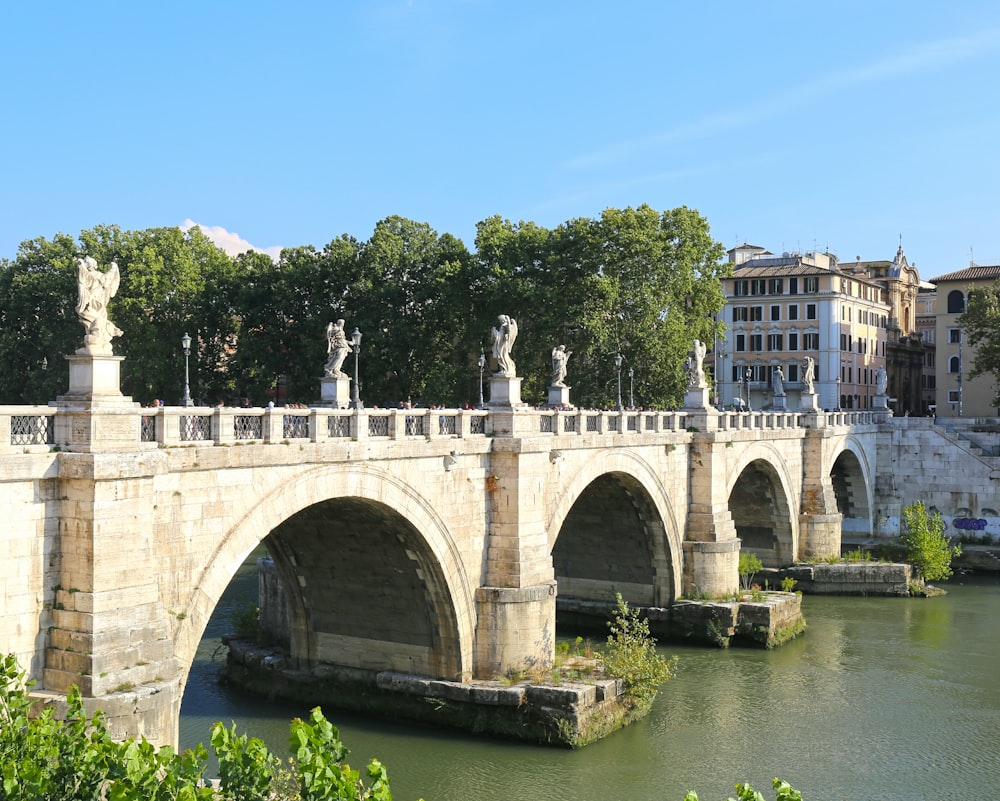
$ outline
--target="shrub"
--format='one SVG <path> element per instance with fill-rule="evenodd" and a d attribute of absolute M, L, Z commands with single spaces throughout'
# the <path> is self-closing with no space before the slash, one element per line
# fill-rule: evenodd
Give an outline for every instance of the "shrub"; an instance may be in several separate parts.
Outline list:
<path fill-rule="evenodd" d="M 740 551 L 738 571 L 740 576 L 741 589 L 748 590 L 752 584 L 754 576 L 763 568 L 763 564 L 757 555 L 750 552 Z"/>
<path fill-rule="evenodd" d="M 616 592 L 616 606 L 612 619 L 608 624 L 610 631 L 605 648 L 600 657 L 608 676 L 623 679 L 626 698 L 634 708 L 647 707 L 655 697 L 659 687 L 672 677 L 677 658 L 667 659 L 655 651 L 655 639 L 649 634 L 649 624 L 646 618 L 640 619 L 638 611 L 629 607 L 620 594 Z"/>
<path fill-rule="evenodd" d="M 906 550 L 906 559 L 914 568 L 920 577 L 926 581 L 941 580 L 947 579 L 952 573 L 951 566 L 952 559 L 961 553 L 961 544 L 951 545 L 944 534 L 945 524 L 941 516 L 937 511 L 928 513 L 922 501 L 903 507 L 903 534 L 900 539 Z"/>

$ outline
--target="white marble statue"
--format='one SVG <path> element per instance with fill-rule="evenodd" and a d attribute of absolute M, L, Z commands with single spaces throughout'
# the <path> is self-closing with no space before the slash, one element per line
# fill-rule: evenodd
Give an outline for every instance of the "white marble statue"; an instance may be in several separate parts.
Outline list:
<path fill-rule="evenodd" d="M 349 378 L 346 374 L 342 372 L 341 368 L 346 357 L 352 350 L 351 346 L 346 337 L 343 318 L 329 323 L 326 330 L 328 358 L 324 371 L 324 377 L 331 378 Z"/>
<path fill-rule="evenodd" d="M 119 288 L 120 274 L 116 263 L 112 262 L 107 272 L 98 271 L 96 260 L 90 257 L 78 259 L 78 285 L 79 293 L 76 311 L 86 330 L 83 347 L 77 350 L 77 354 L 96 355 L 113 355 L 111 339 L 123 333 L 108 318 L 107 305 Z"/>
<path fill-rule="evenodd" d="M 511 352 L 518 330 L 516 321 L 507 315 L 500 315 L 498 319 L 498 326 L 492 329 L 492 351 L 497 363 L 498 368 L 496 374 L 508 377 L 516 377 L 516 366 L 514 361 L 511 357 Z"/>
<path fill-rule="evenodd" d="M 566 387 L 565 380 L 567 373 L 567 363 L 573 352 L 565 350 L 565 345 L 560 345 L 552 349 L 552 371 L 553 375 L 551 387 Z"/>
<path fill-rule="evenodd" d="M 772 383 L 773 395 L 776 397 L 781 397 L 785 396 L 784 387 L 783 389 L 784 375 L 780 366 L 776 366 L 772 372 Z"/>
<path fill-rule="evenodd" d="M 703 388 L 707 386 L 703 365 L 703 362 L 707 352 L 707 346 L 696 338 L 693 342 L 693 348 L 690 356 L 686 364 L 686 369 L 688 373 L 688 379 L 689 387 L 694 388 Z"/>
<path fill-rule="evenodd" d="M 805 356 L 802 362 L 802 376 L 803 392 L 807 394 L 815 394 L 814 381 L 815 363 L 813 357 Z"/>
<path fill-rule="evenodd" d="M 879 367 L 876 373 L 876 395 L 881 396 L 885 396 L 887 392 L 887 384 L 888 380 L 887 373 L 884 367 Z"/>

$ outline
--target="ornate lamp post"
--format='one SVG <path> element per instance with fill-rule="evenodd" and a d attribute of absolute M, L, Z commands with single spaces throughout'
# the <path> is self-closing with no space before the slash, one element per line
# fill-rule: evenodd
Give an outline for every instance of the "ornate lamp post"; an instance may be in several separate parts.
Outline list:
<path fill-rule="evenodd" d="M 622 411 L 623 407 L 622 403 L 621 386 L 621 372 L 623 361 L 623 356 L 619 351 L 615 357 L 615 362 L 617 378 L 617 410 Z"/>
<path fill-rule="evenodd" d="M 835 411 L 841 411 L 841 396 L 840 391 L 841 381 L 841 377 L 838 375 L 835 379 L 836 388 L 835 390 L 836 394 L 835 403 Z"/>
<path fill-rule="evenodd" d="M 486 359 L 483 351 L 482 350 L 478 358 L 477 362 L 479 370 L 479 391 L 478 408 L 481 409 L 484 407 L 484 401 L 483 386 L 484 372 L 486 363 Z"/>
<path fill-rule="evenodd" d="M 185 358 L 185 372 L 184 393 L 181 402 L 181 406 L 188 407 L 194 406 L 194 402 L 190 396 L 189 385 L 189 361 L 191 341 L 191 337 L 186 333 L 182 337 L 181 342 Z"/>
<path fill-rule="evenodd" d="M 631 366 L 628 370 L 629 382 L 629 408 L 634 409 L 635 407 L 633 389 L 634 370 Z"/>
<path fill-rule="evenodd" d="M 747 367 L 745 372 L 746 392 L 746 399 L 747 411 L 752 411 L 752 407 L 750 399 L 750 383 L 752 376 L 752 369 L 749 367 Z"/>
<path fill-rule="evenodd" d="M 364 408 L 360 396 L 359 387 L 360 383 L 359 366 L 359 355 L 362 337 L 361 333 L 356 326 L 351 335 L 351 340 L 355 357 L 355 363 L 354 380 L 352 390 L 352 394 L 351 409 L 360 410 Z"/>

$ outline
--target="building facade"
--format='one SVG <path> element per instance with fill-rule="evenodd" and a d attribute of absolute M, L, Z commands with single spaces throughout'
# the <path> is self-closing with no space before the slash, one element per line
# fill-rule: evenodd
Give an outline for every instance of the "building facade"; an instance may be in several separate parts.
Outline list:
<path fill-rule="evenodd" d="M 893 260 L 862 261 L 859 257 L 854 265 L 842 269 L 854 275 L 866 275 L 884 288 L 889 311 L 886 333 L 886 365 L 888 384 L 888 392 L 894 412 L 901 415 L 923 415 L 929 413 L 929 407 L 934 401 L 925 401 L 924 390 L 927 380 L 924 376 L 926 366 L 928 345 L 922 337 L 917 323 L 921 289 L 933 289 L 932 285 L 921 281 L 915 265 L 910 265 L 900 244 Z"/>
<path fill-rule="evenodd" d="M 787 409 L 799 409 L 802 392 L 802 365 L 806 356 L 814 360 L 814 385 L 821 409 L 871 409 L 877 368 L 885 366 L 886 334 L 890 313 L 885 288 L 862 271 L 843 271 L 832 253 L 787 253 L 777 256 L 760 247 L 744 244 L 728 252 L 735 269 L 732 276 L 723 280 L 726 303 L 722 317 L 728 328 L 727 338 L 719 343 L 715 359 L 717 380 L 716 397 L 721 408 L 774 409 L 775 374 L 780 368 Z"/>
<path fill-rule="evenodd" d="M 960 317 L 966 308 L 969 292 L 1000 280 L 1000 265 L 972 265 L 968 268 L 943 275 L 930 280 L 937 287 L 935 304 L 937 361 L 936 413 L 943 417 L 986 417 L 1000 415 L 1000 411 L 994 403 L 997 393 L 996 381 L 992 375 L 984 375 L 973 379 L 969 378 L 974 352 L 965 342 Z"/>

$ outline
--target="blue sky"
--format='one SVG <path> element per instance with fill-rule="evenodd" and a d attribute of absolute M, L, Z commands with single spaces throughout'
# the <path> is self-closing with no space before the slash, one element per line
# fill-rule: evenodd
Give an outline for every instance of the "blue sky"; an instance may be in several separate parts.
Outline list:
<path fill-rule="evenodd" d="M 924 279 L 977 263 L 1000 263 L 1000 4 L 994 2 L 683 2 L 463 0 L 372 0 L 368 2 L 74 2 L 5 4 L 0 16 L 1 154 L 0 257 L 13 258 L 21 241 L 111 224 L 131 229 L 198 223 L 226 248 L 324 245 L 344 232 L 367 240 L 377 221 L 395 213 L 458 236 L 473 250 L 476 223 L 494 214 L 551 227 L 576 217 L 596 217 L 608 206 L 696 207 L 728 248 L 743 240 L 778 251 L 828 249 L 846 260 L 892 258 L 900 240 Z"/>

